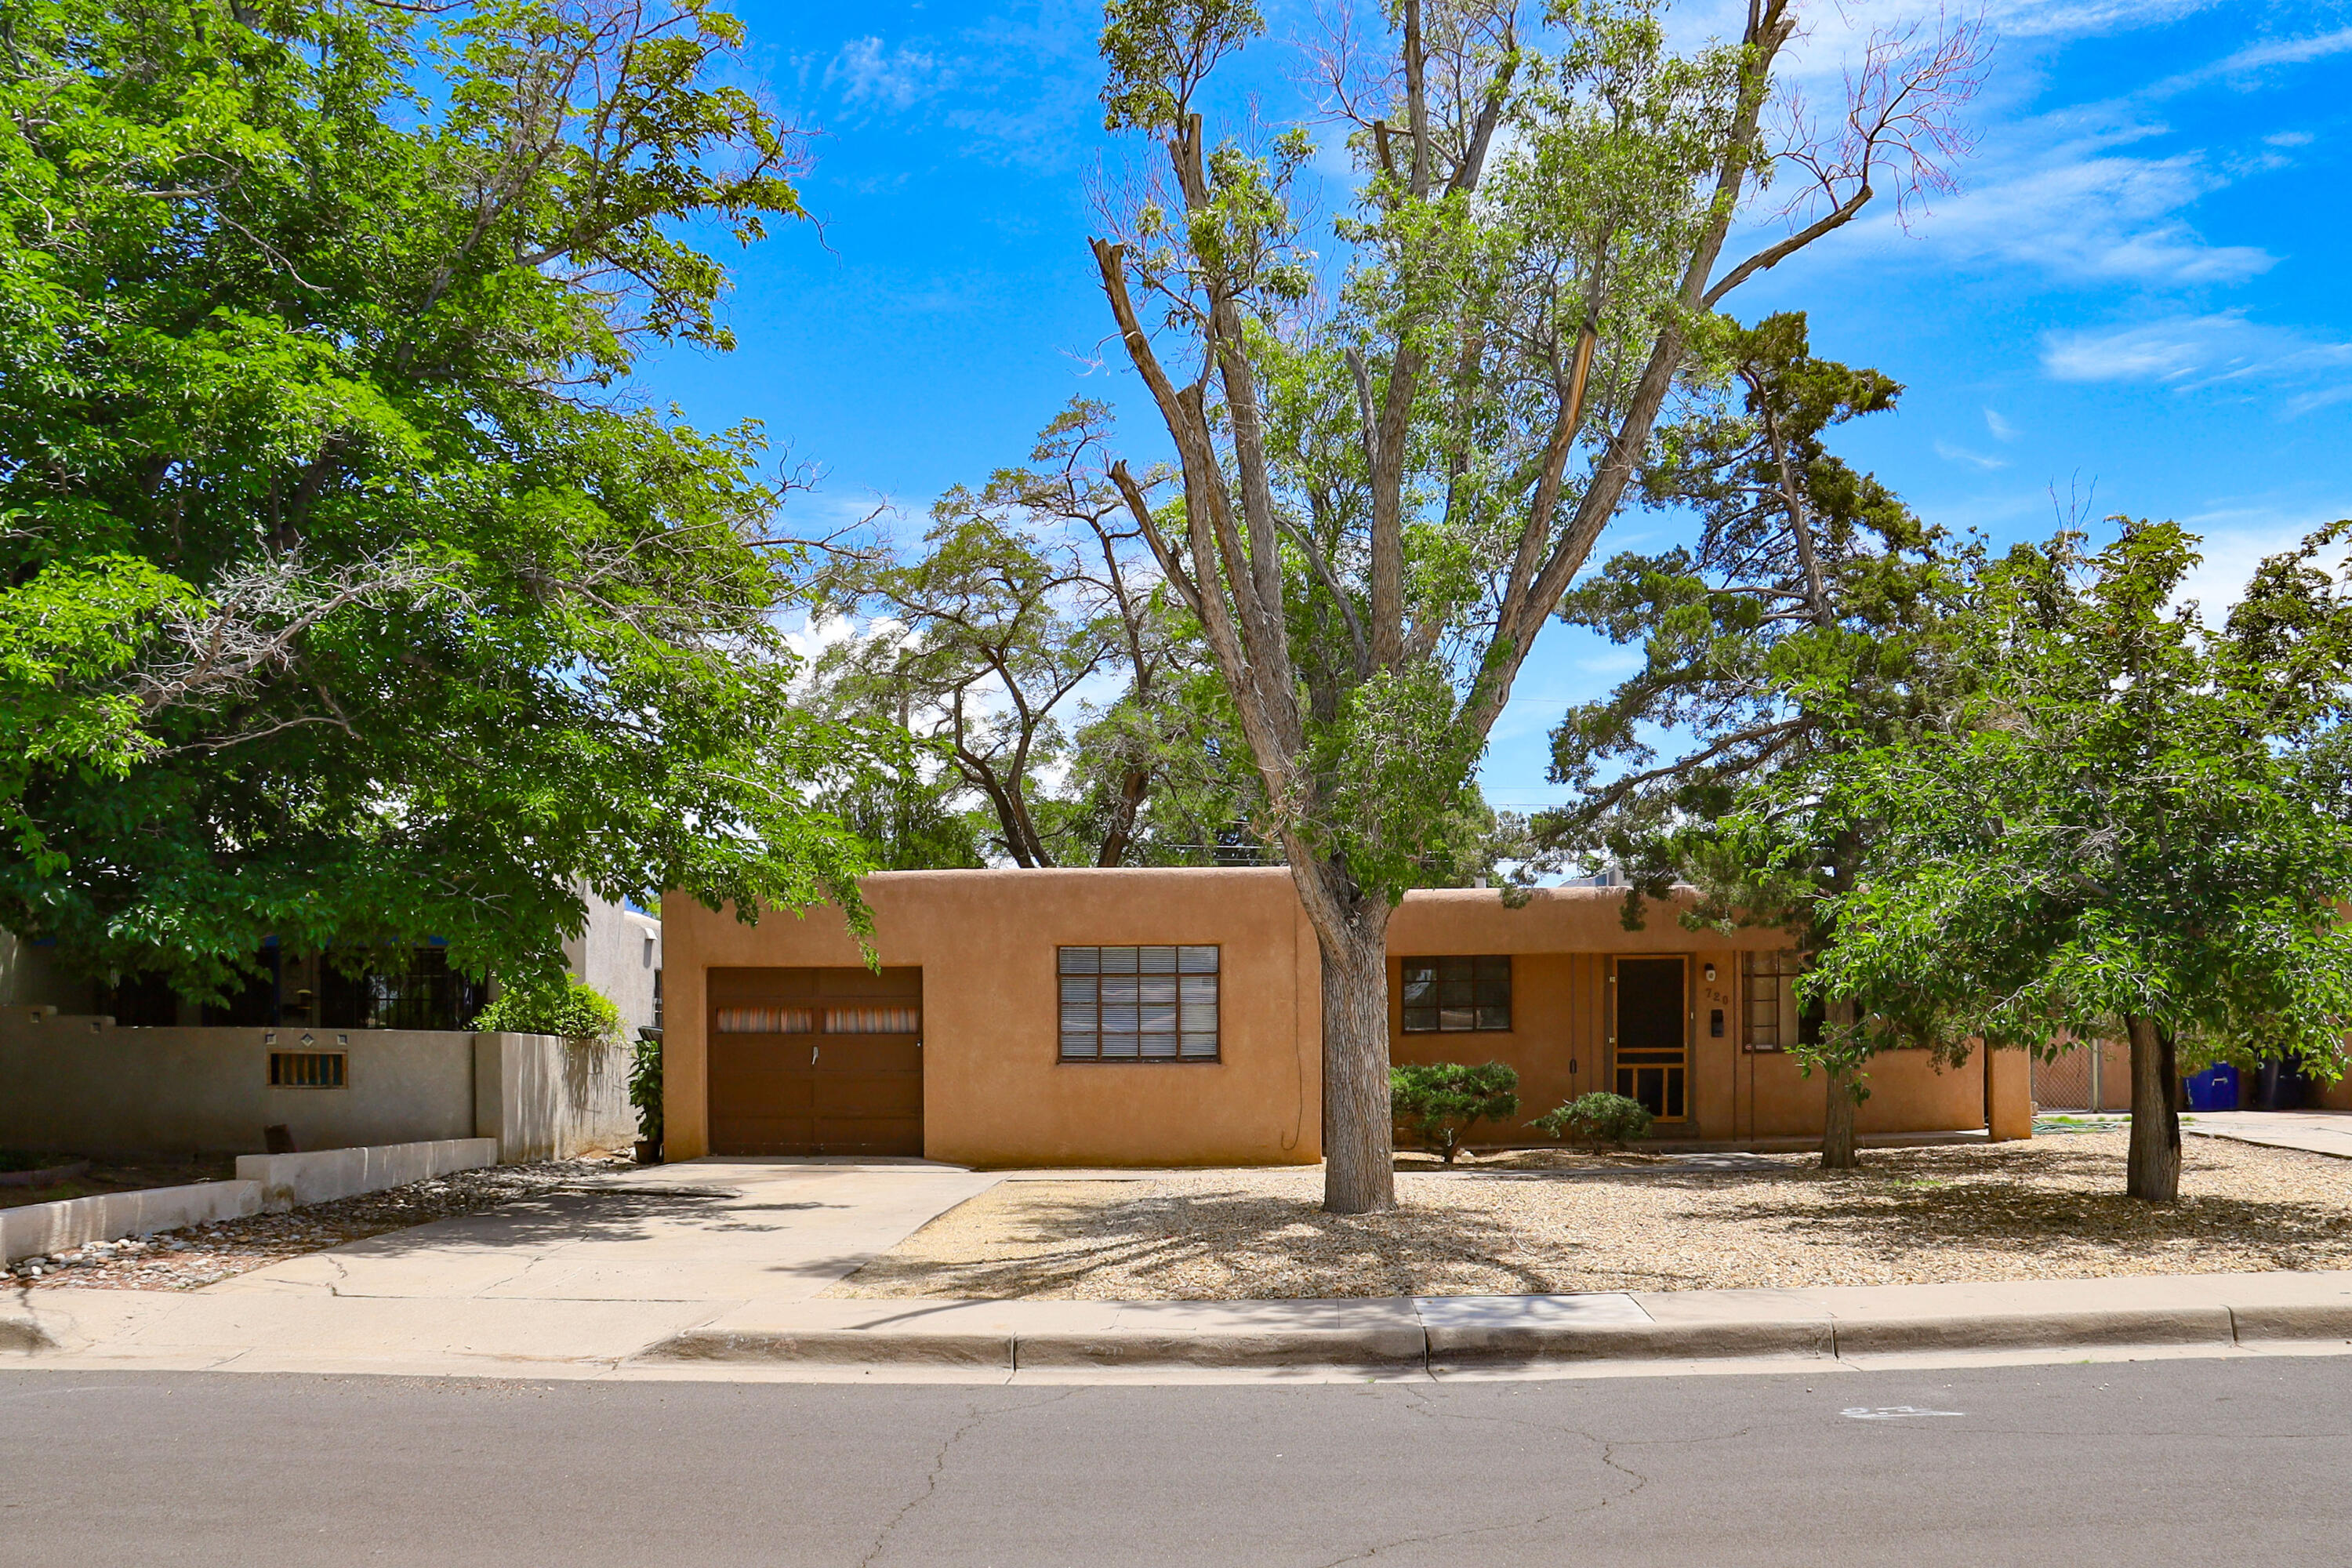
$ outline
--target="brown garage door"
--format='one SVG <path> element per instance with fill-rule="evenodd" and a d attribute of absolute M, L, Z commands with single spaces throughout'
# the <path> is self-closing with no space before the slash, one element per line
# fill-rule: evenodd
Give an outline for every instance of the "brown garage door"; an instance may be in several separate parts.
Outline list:
<path fill-rule="evenodd" d="M 917 967 L 881 970 L 794 968 L 709 970 L 709 1097 L 712 1152 L 719 1154 L 921 1155 L 922 1152 L 921 971 Z"/>

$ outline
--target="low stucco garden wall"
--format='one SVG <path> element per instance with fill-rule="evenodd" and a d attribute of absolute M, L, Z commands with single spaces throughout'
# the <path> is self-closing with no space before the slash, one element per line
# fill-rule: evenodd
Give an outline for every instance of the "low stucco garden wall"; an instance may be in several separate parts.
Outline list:
<path fill-rule="evenodd" d="M 119 1028 L 105 1017 L 52 1016 L 37 1022 L 20 1012 L 0 1019 L 0 1146 L 107 1156 L 242 1154 L 264 1152 L 266 1126 L 284 1124 L 302 1152 L 487 1137 L 499 1140 L 500 1160 L 512 1163 L 625 1146 L 635 1134 L 626 1098 L 628 1048 L 614 1043 L 577 1043 L 542 1036 L 445 1031 L 261 1029 L 247 1027 Z M 275 1088 L 268 1080 L 271 1050 L 340 1050 L 348 1056 L 345 1085 L 338 1089 Z"/>

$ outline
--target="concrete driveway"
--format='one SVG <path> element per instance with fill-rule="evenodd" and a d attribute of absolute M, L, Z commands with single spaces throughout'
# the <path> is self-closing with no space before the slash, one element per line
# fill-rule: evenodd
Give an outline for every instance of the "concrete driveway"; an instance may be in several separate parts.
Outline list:
<path fill-rule="evenodd" d="M 2352 1159 L 2352 1111 L 2314 1110 L 2296 1111 L 2200 1111 L 2183 1114 L 2183 1131 L 2269 1146 L 2298 1150 Z"/>
<path fill-rule="evenodd" d="M 373 1237 L 185 1292 L 53 1289 L 16 1291 L 6 1327 L 48 1340 L 42 1364 L 122 1365 L 193 1370 L 446 1373 L 467 1370 L 594 1376 L 641 1349 L 724 1314 L 806 1300 L 943 1212 L 1003 1178 L 928 1163 L 706 1160 L 597 1179 L 483 1213 Z"/>

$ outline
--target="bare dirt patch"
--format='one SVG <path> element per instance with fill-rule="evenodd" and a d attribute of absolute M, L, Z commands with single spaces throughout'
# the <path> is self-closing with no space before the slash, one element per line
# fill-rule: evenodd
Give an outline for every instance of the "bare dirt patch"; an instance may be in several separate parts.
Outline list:
<path fill-rule="evenodd" d="M 635 1168 L 622 1157 L 594 1158 L 475 1169 L 278 1214 L 215 1222 L 149 1237 L 90 1244 L 63 1253 L 22 1260 L 0 1279 L 23 1288 L 72 1287 L 130 1289 L 187 1289 L 355 1240 L 481 1211 L 562 1188 L 582 1178 Z"/>
<path fill-rule="evenodd" d="M 1400 1211 L 1350 1218 L 1320 1212 L 1320 1172 L 1193 1173 L 1137 1181 L 1007 1182 L 949 1212 L 825 1293 L 834 1297 L 1212 1300 L 1791 1287 L 2352 1268 L 2352 1161 L 2203 1138 L 2187 1139 L 2181 1203 L 2150 1206 L 2122 1196 L 2126 1136 L 2103 1131 L 2008 1144 L 1869 1152 L 1860 1173 L 1823 1173 L 1808 1155 L 1772 1156 L 1748 1170 L 1497 1170 L 1399 1174 Z"/>

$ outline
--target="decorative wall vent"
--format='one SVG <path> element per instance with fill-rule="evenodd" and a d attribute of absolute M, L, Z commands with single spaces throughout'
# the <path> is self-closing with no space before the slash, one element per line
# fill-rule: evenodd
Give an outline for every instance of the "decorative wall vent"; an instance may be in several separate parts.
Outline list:
<path fill-rule="evenodd" d="M 347 1053 L 340 1051 L 270 1051 L 268 1058 L 268 1083 L 272 1088 L 341 1089 L 347 1087 Z"/>

